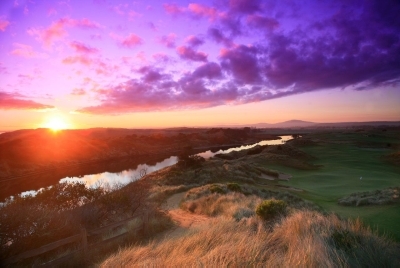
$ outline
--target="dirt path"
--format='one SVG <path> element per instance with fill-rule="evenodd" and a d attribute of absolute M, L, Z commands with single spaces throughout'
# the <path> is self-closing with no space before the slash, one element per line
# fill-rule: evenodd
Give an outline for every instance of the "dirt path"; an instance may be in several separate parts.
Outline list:
<path fill-rule="evenodd" d="M 184 193 L 179 193 L 175 194 L 170 197 L 161 205 L 161 209 L 168 213 L 171 218 L 176 224 L 178 227 L 165 235 L 169 237 L 173 237 L 181 234 L 188 229 L 202 224 L 208 221 L 210 218 L 204 215 L 193 214 L 185 211 L 179 208 L 180 203 L 186 193 L 187 192 L 182 192 Z"/>

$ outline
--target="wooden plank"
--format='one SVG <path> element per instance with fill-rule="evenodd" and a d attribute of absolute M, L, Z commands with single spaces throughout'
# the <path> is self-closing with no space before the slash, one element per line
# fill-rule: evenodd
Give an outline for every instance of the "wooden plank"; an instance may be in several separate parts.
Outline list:
<path fill-rule="evenodd" d="M 77 254 L 81 252 L 81 250 L 76 250 L 66 255 L 61 257 L 47 262 L 39 265 L 38 267 L 55 267 L 59 266 L 65 262 L 76 256 Z"/>
<path fill-rule="evenodd" d="M 87 233 L 85 228 L 82 228 L 81 231 L 81 237 L 82 239 L 81 244 L 82 254 L 84 259 L 86 259 L 87 255 Z"/>
<path fill-rule="evenodd" d="M 5 260 L 5 264 L 9 264 L 14 263 L 27 258 L 34 257 L 52 250 L 64 245 L 67 244 L 81 240 L 83 252 L 85 257 L 87 249 L 87 235 L 93 235 L 100 234 L 113 228 L 123 225 L 132 220 L 141 217 L 139 216 L 144 216 L 144 221 L 148 220 L 148 215 L 144 215 L 144 213 L 140 213 L 134 217 L 127 219 L 123 221 L 111 224 L 107 226 L 102 227 L 98 229 L 89 231 L 90 232 L 83 231 L 79 234 L 54 242 L 46 245 L 39 248 L 24 252 L 17 255 L 9 258 Z M 109 239 L 114 239 L 114 237 Z M 106 240 L 101 242 L 108 241 Z M 125 233 L 121 235 L 125 235 Z"/>
<path fill-rule="evenodd" d="M 115 223 L 99 228 L 95 230 L 92 230 L 88 231 L 88 234 L 91 235 L 97 235 L 105 232 L 109 230 L 110 229 L 123 225 L 130 221 L 134 219 L 139 218 L 140 214 L 133 217 L 120 222 Z"/>
<path fill-rule="evenodd" d="M 81 234 L 78 234 L 73 236 L 51 243 L 43 246 L 37 249 L 32 250 L 21 253 L 8 259 L 6 259 L 5 263 L 8 264 L 14 263 L 24 259 L 36 256 L 57 248 L 66 244 L 72 243 L 73 242 L 80 241 L 82 238 Z"/>
<path fill-rule="evenodd" d="M 109 238 L 105 240 L 102 240 L 92 244 L 89 244 L 88 247 L 89 250 L 92 250 L 105 243 L 110 242 L 128 234 L 128 231 L 127 231 L 123 233 L 113 237 Z M 139 226 L 130 230 L 131 231 L 135 231 L 142 230 L 143 228 L 142 224 L 141 226 Z"/>

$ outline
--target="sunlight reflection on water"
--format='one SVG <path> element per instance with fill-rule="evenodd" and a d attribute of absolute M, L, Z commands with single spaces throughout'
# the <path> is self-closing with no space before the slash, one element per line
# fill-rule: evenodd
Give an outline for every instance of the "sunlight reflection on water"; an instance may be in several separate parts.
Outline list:
<path fill-rule="evenodd" d="M 201 153 L 197 154 L 207 159 L 216 155 L 217 154 L 226 154 L 235 151 L 239 151 L 252 148 L 258 145 L 275 145 L 282 144 L 291 139 L 292 139 L 292 135 L 288 135 L 286 136 L 279 136 L 282 138 L 279 140 L 266 140 L 250 145 L 242 146 L 238 147 L 230 148 L 226 150 L 220 150 L 214 153 L 209 150 L 205 152 Z"/>
<path fill-rule="evenodd" d="M 177 163 L 179 158 L 175 156 L 172 156 L 154 165 L 139 164 L 136 169 L 126 170 L 116 173 L 105 172 L 97 174 L 86 175 L 81 177 L 67 177 L 60 180 L 59 183 L 70 182 L 80 182 L 85 183 L 87 187 L 95 188 L 100 187 L 105 187 L 111 190 L 119 186 L 123 186 L 131 182 L 141 178 L 141 171 L 143 174 L 143 170 L 146 170 L 146 175 Z M 220 150 L 214 153 L 209 150 L 198 154 L 196 154 L 207 159 L 212 157 L 217 154 L 226 154 L 234 151 L 238 151 L 252 148 L 258 145 L 275 145 L 282 144 L 293 138 L 290 134 L 286 136 L 279 136 L 282 138 L 278 140 L 266 140 L 250 145 L 231 148 L 224 150 Z M 20 196 L 35 196 L 39 190 L 38 191 L 30 190 L 31 191 L 22 192 Z"/>
<path fill-rule="evenodd" d="M 146 171 L 146 174 L 159 170 L 177 163 L 178 159 L 176 156 L 172 156 L 154 165 L 139 164 L 136 169 L 132 170 L 125 170 L 121 172 L 115 173 L 106 172 L 97 174 L 87 175 L 80 177 L 68 177 L 64 178 L 59 181 L 60 183 L 67 182 L 84 182 L 87 187 L 96 188 L 100 186 L 108 186 L 112 188 L 119 185 L 124 185 L 141 178 L 141 172 Z"/>

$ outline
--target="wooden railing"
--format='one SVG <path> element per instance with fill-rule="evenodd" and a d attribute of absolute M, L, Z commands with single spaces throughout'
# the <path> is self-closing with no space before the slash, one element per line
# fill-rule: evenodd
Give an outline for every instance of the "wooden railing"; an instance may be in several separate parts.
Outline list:
<path fill-rule="evenodd" d="M 128 231 L 126 231 L 118 235 L 92 244 L 88 244 L 88 237 L 102 234 L 107 232 L 115 228 L 122 226 L 135 219 L 142 219 L 142 224 L 136 228 L 130 231 L 138 230 L 142 230 L 147 233 L 149 220 L 150 215 L 148 211 L 143 213 L 139 214 L 134 217 L 115 223 L 93 230 L 86 231 L 86 229 L 82 228 L 80 233 L 51 243 L 43 246 L 42 247 L 24 252 L 9 258 L 2 263 L 6 265 L 11 265 L 29 258 L 35 257 L 53 250 L 65 245 L 73 243 L 80 242 L 80 246 L 79 249 L 67 255 L 62 257 L 40 265 L 49 266 L 53 266 L 59 263 L 73 255 L 80 252 L 82 257 L 86 260 L 88 253 L 88 249 L 96 247 L 100 245 L 120 238 L 126 235 Z"/>

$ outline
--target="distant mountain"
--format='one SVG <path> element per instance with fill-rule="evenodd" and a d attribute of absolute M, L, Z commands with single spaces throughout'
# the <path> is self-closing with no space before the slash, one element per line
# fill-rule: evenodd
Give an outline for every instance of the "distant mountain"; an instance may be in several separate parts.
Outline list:
<path fill-rule="evenodd" d="M 297 120 L 291 120 L 287 121 L 273 124 L 263 123 L 262 123 L 251 125 L 251 127 L 262 128 L 285 128 L 304 127 L 308 127 L 316 125 L 317 123 L 307 121 Z"/>
<path fill-rule="evenodd" d="M 314 126 L 318 127 L 354 127 L 371 126 L 375 127 L 380 126 L 400 126 L 400 121 L 370 121 L 366 122 L 345 122 L 325 123 L 319 123 Z"/>
<path fill-rule="evenodd" d="M 291 120 L 273 124 L 267 123 L 263 123 L 240 125 L 224 125 L 214 126 L 212 127 L 233 128 L 241 128 L 245 127 L 260 128 L 316 128 L 330 128 L 357 127 L 368 126 L 372 127 L 381 126 L 400 126 L 400 121 L 380 121 L 358 122 L 346 122 L 324 123 L 318 123 L 300 120 Z"/>

